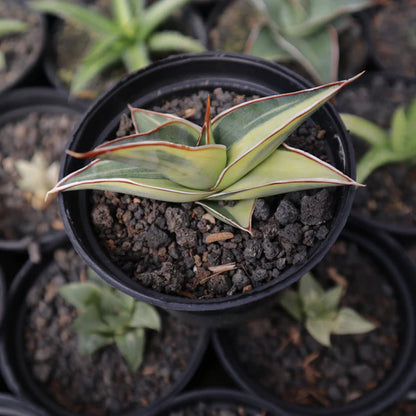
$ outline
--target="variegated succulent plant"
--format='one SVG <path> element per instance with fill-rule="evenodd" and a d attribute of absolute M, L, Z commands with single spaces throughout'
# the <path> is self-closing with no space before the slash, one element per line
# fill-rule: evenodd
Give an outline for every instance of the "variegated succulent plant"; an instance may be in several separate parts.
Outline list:
<path fill-rule="evenodd" d="M 95 189 L 119 192 L 170 202 L 196 202 L 217 218 L 238 228 L 251 232 L 251 220 L 256 198 L 301 190 L 330 186 L 358 184 L 336 168 L 304 151 L 290 147 L 283 142 L 299 125 L 342 88 L 354 78 L 305 90 L 256 99 L 236 106 L 221 113 L 211 121 L 209 99 L 203 127 L 173 115 L 130 107 L 136 134 L 106 142 L 85 153 L 68 151 L 69 155 L 78 158 L 97 158 L 86 166 L 64 177 L 49 193 L 72 190 Z"/>

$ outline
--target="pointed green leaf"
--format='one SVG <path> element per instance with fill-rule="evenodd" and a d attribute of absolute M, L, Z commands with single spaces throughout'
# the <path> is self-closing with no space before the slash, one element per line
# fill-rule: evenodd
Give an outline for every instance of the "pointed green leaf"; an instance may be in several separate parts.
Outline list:
<path fill-rule="evenodd" d="M 45 13 L 55 14 L 63 18 L 71 18 L 85 27 L 89 32 L 106 35 L 112 33 L 117 35 L 120 34 L 119 27 L 111 20 L 100 13 L 92 11 L 85 6 L 79 5 L 73 2 L 58 0 L 36 0 L 30 2 L 30 6 Z"/>
<path fill-rule="evenodd" d="M 346 113 L 342 113 L 341 117 L 346 127 L 350 132 L 350 133 L 372 145 L 387 143 L 389 139 L 388 134 L 381 128 L 374 123 L 368 120 L 358 116 L 351 114 Z"/>
<path fill-rule="evenodd" d="M 85 189 L 110 191 L 117 192 L 170 202 L 190 202 L 200 200 L 212 194 L 212 192 L 199 191 L 183 187 L 168 180 L 163 178 L 160 174 L 147 170 L 129 166 L 123 163 L 110 161 L 99 161 L 95 160 L 85 167 L 77 171 L 70 174 L 61 180 L 48 194 L 72 190 L 80 190 Z"/>
<path fill-rule="evenodd" d="M 149 37 L 148 42 L 148 46 L 150 51 L 154 53 L 162 53 L 171 51 L 182 52 L 192 52 L 196 53 L 206 51 L 205 47 L 198 41 L 190 37 L 175 31 L 165 31 L 156 33 Z"/>
<path fill-rule="evenodd" d="M 0 18 L 0 38 L 6 35 L 16 34 L 17 33 L 21 33 L 27 30 L 27 25 L 25 22 L 15 19 L 4 18 Z"/>
<path fill-rule="evenodd" d="M 343 287 L 339 285 L 328 290 L 323 294 L 321 298 L 321 302 L 325 305 L 325 308 L 329 311 L 333 311 L 337 310 L 340 301 L 343 293 Z"/>
<path fill-rule="evenodd" d="M 86 309 L 87 305 L 96 304 L 97 306 L 100 296 L 100 288 L 96 284 L 89 282 L 82 283 L 70 283 L 63 286 L 59 289 L 59 293 L 65 300 L 76 308 L 81 311 Z"/>
<path fill-rule="evenodd" d="M 114 289 L 110 287 L 102 288 L 101 297 L 100 308 L 101 312 L 105 315 L 113 315 L 119 313 L 123 311 L 129 314 L 132 312 L 134 304 L 134 299 L 124 293 Z"/>
<path fill-rule="evenodd" d="M 74 152 L 68 152 L 72 157 L 87 158 L 92 157 L 122 162 L 134 166 L 138 166 L 158 172 L 168 179 L 176 183 L 192 189 L 192 187 L 203 190 L 210 189 L 216 182 L 219 175 L 226 165 L 226 151 L 225 146 L 219 145 L 209 145 L 194 147 L 173 143 L 157 141 L 151 141 L 129 144 L 125 140 L 119 143 L 101 146 L 89 152 L 81 154 Z"/>
<path fill-rule="evenodd" d="M 403 106 L 401 106 L 394 112 L 391 124 L 391 147 L 393 151 L 405 151 L 406 144 L 407 126 L 407 122 L 405 110 Z"/>
<path fill-rule="evenodd" d="M 106 346 L 110 345 L 114 342 L 113 337 L 90 333 L 78 333 L 78 348 L 81 355 L 90 355 L 102 348 Z"/>
<path fill-rule="evenodd" d="M 407 115 L 407 136 L 408 138 L 412 138 L 416 137 L 416 99 L 414 99 L 409 106 L 406 113 Z"/>
<path fill-rule="evenodd" d="M 151 60 L 149 55 L 148 48 L 144 40 L 140 39 L 134 43 L 125 47 L 121 55 L 124 65 L 128 72 L 132 72 L 143 68 L 151 63 Z"/>
<path fill-rule="evenodd" d="M 161 329 L 161 320 L 156 308 L 143 302 L 137 302 L 136 300 L 134 307 L 133 313 L 129 325 L 130 327 L 141 328 L 145 328 L 152 329 L 158 331 Z"/>
<path fill-rule="evenodd" d="M 0 70 L 2 70 L 6 68 L 6 62 L 4 53 L 1 50 L 0 53 Z"/>
<path fill-rule="evenodd" d="M 127 331 L 125 334 L 116 336 L 115 339 L 118 348 L 120 352 L 125 359 L 131 371 L 136 371 L 141 364 L 143 360 L 144 351 L 145 347 L 145 332 L 143 328 L 139 328 Z"/>
<path fill-rule="evenodd" d="M 82 312 L 75 320 L 72 325 L 73 329 L 80 333 L 94 333 L 103 335 L 107 335 L 110 331 L 110 329 L 107 325 L 102 319 L 100 311 L 97 305 L 91 304 L 86 307 Z"/>
<path fill-rule="evenodd" d="M 235 227 L 251 233 L 251 226 L 252 214 L 254 210 L 255 200 L 253 197 L 252 199 L 241 200 L 235 201 L 235 203 L 231 205 L 223 204 L 221 202 L 213 201 L 198 201 L 197 204 L 201 205 L 204 209 L 218 219 Z"/>
<path fill-rule="evenodd" d="M 313 156 L 306 152 L 283 145 L 284 149 L 277 149 L 271 156 L 241 179 L 221 192 L 215 193 L 207 198 L 211 200 L 236 200 L 248 198 L 258 198 L 295 191 L 333 186 L 346 185 L 360 185 L 354 181 L 331 165 Z"/>
<path fill-rule="evenodd" d="M 135 29 L 134 25 L 132 3 L 130 0 L 112 0 L 112 5 L 113 11 L 118 27 L 122 28 L 123 32 L 128 36 L 134 36 Z"/>
<path fill-rule="evenodd" d="M 325 293 L 323 288 L 313 276 L 311 273 L 307 273 L 300 279 L 299 286 L 299 295 L 304 307 L 305 312 L 311 304 L 318 302 Z"/>
<path fill-rule="evenodd" d="M 315 319 L 308 318 L 306 321 L 306 328 L 312 337 L 317 341 L 323 345 L 329 347 L 331 346 L 330 335 L 332 331 L 333 325 L 333 320 L 329 318 L 313 318 Z"/>
<path fill-rule="evenodd" d="M 307 90 L 262 98 L 238 105 L 218 115 L 213 121 L 213 131 L 215 142 L 227 146 L 227 167 L 222 173 L 216 186 L 220 190 L 224 189 L 242 177 L 268 157 L 300 124 L 336 93 L 355 78 L 345 81 L 336 82 Z"/>
<path fill-rule="evenodd" d="M 210 100 L 210 96 L 208 96 L 205 115 L 204 121 L 199 138 L 198 137 L 197 146 L 203 145 L 214 144 L 216 144 L 215 143 L 212 131 L 211 112 L 210 107 L 211 109 Z"/>
<path fill-rule="evenodd" d="M 334 325 L 332 332 L 339 335 L 348 334 L 354 334 L 365 333 L 371 331 L 377 327 L 371 322 L 363 317 L 351 308 L 346 307 L 340 309 L 339 313 Z"/>
<path fill-rule="evenodd" d="M 290 289 L 285 289 L 279 299 L 279 304 L 296 320 L 301 322 L 303 319 L 303 312 L 302 303 L 300 297 L 294 290 Z"/>

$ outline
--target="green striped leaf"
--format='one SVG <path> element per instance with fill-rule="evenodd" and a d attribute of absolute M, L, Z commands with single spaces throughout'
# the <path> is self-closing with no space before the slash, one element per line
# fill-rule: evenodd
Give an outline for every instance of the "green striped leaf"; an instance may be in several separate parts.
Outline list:
<path fill-rule="evenodd" d="M 242 177 L 268 157 L 300 124 L 341 89 L 357 77 L 344 81 L 336 82 L 318 87 L 286 94 L 270 96 L 238 105 L 218 115 L 213 121 L 213 131 L 215 142 L 227 146 L 227 166 L 222 173 L 215 187 L 216 189 L 221 190 L 229 186 Z"/>
<path fill-rule="evenodd" d="M 68 175 L 57 183 L 55 187 L 48 192 L 48 196 L 52 194 L 65 191 L 90 189 L 117 192 L 153 199 L 171 202 L 190 202 L 204 199 L 213 192 L 202 191 L 186 188 L 164 178 L 158 173 L 145 169 L 130 166 L 123 163 L 105 160 L 95 160 L 88 165 Z"/>
<path fill-rule="evenodd" d="M 208 199 L 219 200 L 235 200 L 264 197 L 283 193 L 331 186 L 348 185 L 359 185 L 359 184 L 329 164 L 313 156 L 306 152 L 283 145 L 284 149 L 278 149 L 267 159 L 260 165 L 234 184 L 223 190 L 208 197 Z"/>
<path fill-rule="evenodd" d="M 252 216 L 256 199 L 252 198 L 250 199 L 236 201 L 233 205 L 221 204 L 216 201 L 200 201 L 196 203 L 200 205 L 208 212 L 221 221 L 247 232 L 251 233 L 251 228 Z"/>

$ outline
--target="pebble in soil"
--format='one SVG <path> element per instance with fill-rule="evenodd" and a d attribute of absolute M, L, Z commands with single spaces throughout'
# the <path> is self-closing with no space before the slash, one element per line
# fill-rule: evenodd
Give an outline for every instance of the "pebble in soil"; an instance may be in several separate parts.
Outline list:
<path fill-rule="evenodd" d="M 320 189 L 277 196 L 258 200 L 253 215 L 253 236 L 216 220 L 196 204 L 173 204 L 109 192 L 93 192 L 91 216 L 98 238 L 113 261 L 135 280 L 145 286 L 161 292 L 199 298 L 208 298 L 234 295 L 259 286 L 273 279 L 279 279 L 282 273 L 289 267 L 306 261 L 309 249 L 326 238 L 335 211 L 336 189 Z M 286 141 L 295 147 L 300 147 L 327 161 L 325 133 L 309 119 Z M 189 97 L 174 99 L 153 110 L 191 117 L 192 121 L 202 123 L 208 91 L 202 91 Z M 215 89 L 211 98 L 212 116 L 251 97 Z M 236 270 L 215 274 L 209 268 L 235 262 Z M 123 116 L 118 135 L 123 136 L 131 131 L 131 122 Z"/>
<path fill-rule="evenodd" d="M 114 415 L 133 408 L 141 408 L 158 400 L 166 394 L 186 369 L 198 341 L 199 331 L 195 328 L 184 324 L 173 317 L 163 315 L 162 328 L 160 332 L 147 330 L 146 347 L 143 363 L 136 372 L 131 372 L 115 346 L 102 349 L 89 356 L 79 355 L 77 347 L 77 334 L 70 328 L 77 315 L 76 310 L 57 293 L 60 287 L 70 281 L 79 281 L 81 270 L 85 267 L 73 250 L 59 250 L 55 252 L 54 261 L 43 271 L 42 275 L 27 295 L 27 313 L 24 330 L 24 338 L 26 362 L 33 377 L 56 402 L 75 413 L 95 416 Z"/>
<path fill-rule="evenodd" d="M 267 391 L 292 403 L 315 407 L 339 406 L 356 399 L 377 387 L 388 374 L 396 357 L 400 340 L 400 320 L 398 300 L 394 296 L 394 291 L 379 264 L 359 247 L 352 243 L 340 240 L 315 270 L 314 274 L 325 287 L 333 287 L 335 281 L 346 285 L 346 290 L 341 305 L 350 307 L 377 324 L 377 328 L 369 333 L 356 335 L 331 336 L 331 348 L 324 347 L 308 334 L 304 326 L 291 318 L 279 306 L 269 311 L 268 317 L 250 322 L 224 334 L 226 343 L 231 345 L 231 353 L 251 379 L 259 382 Z"/>

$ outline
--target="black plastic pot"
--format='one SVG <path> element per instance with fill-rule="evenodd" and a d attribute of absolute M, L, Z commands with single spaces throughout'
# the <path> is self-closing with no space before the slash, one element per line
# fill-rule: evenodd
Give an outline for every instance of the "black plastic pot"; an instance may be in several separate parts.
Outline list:
<path fill-rule="evenodd" d="M 238 391 L 227 389 L 207 389 L 203 390 L 196 390 L 186 393 L 174 398 L 151 412 L 147 416 L 167 416 L 177 414 L 173 412 L 179 412 L 184 408 L 188 406 L 194 406 L 200 403 L 206 405 L 208 409 L 217 406 L 221 409 L 228 410 L 240 405 L 244 410 L 244 416 L 254 416 L 263 415 L 262 411 L 265 411 L 267 416 L 283 416 L 286 414 L 273 407 L 270 403 L 256 397 Z"/>
<path fill-rule="evenodd" d="M 24 300 L 31 287 L 37 284 L 37 280 L 41 277 L 43 271 L 48 265 L 51 260 L 51 256 L 45 256 L 42 263 L 35 264 L 30 261 L 26 262 L 14 279 L 9 290 L 4 320 L 4 328 L 3 335 L 0 341 L 0 369 L 6 384 L 10 391 L 41 408 L 52 416 L 75 416 L 75 414 L 57 403 L 43 390 L 39 383 L 31 374 L 24 356 L 24 320 L 27 307 Z M 196 345 L 188 364 L 179 378 L 172 385 L 168 392 L 155 403 L 146 408 L 127 411 L 119 414 L 119 416 L 138 416 L 145 415 L 158 404 L 179 393 L 189 382 L 201 363 L 209 341 L 208 331 L 200 330 Z M 62 243 L 58 241 L 58 247 L 62 247 Z M 68 243 L 63 246 L 68 247 Z"/>
<path fill-rule="evenodd" d="M 13 396 L 5 394 L 0 394 L 0 416 L 47 416 L 47 414 L 38 408 L 29 403 L 28 403 L 23 400 Z"/>
<path fill-rule="evenodd" d="M 33 112 L 58 113 L 56 114 L 64 113 L 77 115 L 81 115 L 86 109 L 86 105 L 76 100 L 70 99 L 67 94 L 46 87 L 32 87 L 13 90 L 2 94 L 0 102 L 0 125 L 4 125 L 9 122 L 15 122 Z M 27 235 L 18 240 L 14 240 L 0 239 L 0 249 L 8 251 L 21 252 L 30 251 L 35 246 L 40 247 L 41 252 L 47 250 L 54 245 L 57 237 L 65 240 L 66 236 L 65 231 L 52 231 L 44 235 L 35 237 L 30 235 Z"/>
<path fill-rule="evenodd" d="M 57 47 L 57 34 L 60 25 L 64 22 L 59 18 L 49 19 L 48 27 L 50 35 L 46 44 L 46 50 L 44 62 L 44 70 L 50 83 L 58 89 L 68 91 L 68 85 L 59 77 L 57 69 Z M 184 8 L 183 15 L 180 20 L 182 28 L 187 35 L 192 37 L 200 42 L 205 46 L 207 46 L 207 34 L 203 20 L 201 16 L 193 5 Z"/>
<path fill-rule="evenodd" d="M 45 76 L 43 69 L 43 60 L 46 48 L 47 28 L 46 18 L 39 13 L 39 17 L 41 26 L 41 35 L 40 42 L 41 46 L 37 54 L 30 59 L 28 59 L 24 67 L 18 77 L 12 82 L 8 84 L 0 86 L 0 93 L 3 93 L 9 90 L 36 84 L 37 83 L 44 80 Z M 29 7 L 24 3 L 28 3 L 28 0 L 14 0 L 21 4 L 21 7 Z M 30 12 L 34 14 L 34 11 Z"/>
<path fill-rule="evenodd" d="M 271 401 L 278 408 L 296 416 L 367 416 L 378 415 L 381 410 L 386 408 L 404 396 L 416 378 L 416 299 L 414 295 L 416 291 L 416 268 L 404 253 L 402 247 L 392 238 L 386 234 L 375 233 L 358 219 L 352 215 L 346 228 L 341 235 L 344 239 L 351 241 L 358 245 L 363 252 L 369 253 L 388 274 L 390 283 L 395 290 L 401 315 L 401 323 L 403 327 L 395 362 L 384 380 L 378 387 L 359 398 L 343 406 L 323 408 L 311 408 L 287 402 L 268 391 L 247 374 L 246 370 L 236 357 L 236 353 L 230 345 L 226 330 L 216 331 L 213 335 L 214 346 L 220 359 L 228 373 L 239 386 L 249 392 Z"/>
<path fill-rule="evenodd" d="M 185 95 L 202 89 L 212 90 L 218 87 L 249 95 L 268 95 L 298 90 L 308 86 L 307 82 L 282 66 L 245 55 L 207 52 L 200 54 L 183 54 L 160 61 L 143 70 L 127 76 L 95 102 L 80 122 L 67 147 L 77 151 L 85 151 L 113 136 L 122 114 L 126 112 L 127 103 L 137 107 L 149 107 L 162 100 Z M 281 274 L 278 282 L 272 281 L 245 294 L 218 299 L 198 300 L 163 294 L 147 289 L 132 280 L 111 262 L 97 241 L 89 217 L 89 192 L 67 192 L 59 195 L 60 210 L 69 238 L 80 255 L 101 277 L 115 287 L 136 298 L 170 311 L 202 325 L 222 326 L 251 317 L 255 308 L 261 308 L 281 290 L 296 281 L 318 262 L 332 246 L 345 224 L 350 210 L 355 190 L 351 187 L 342 187 L 337 190 L 339 198 L 335 216 L 327 238 L 311 249 L 308 262 L 292 267 Z M 350 176 L 354 176 L 354 164 L 353 151 L 345 128 L 331 105 L 326 104 L 311 118 L 336 139 L 328 141 L 328 151 L 333 164 Z M 83 162 L 64 156 L 61 167 L 61 177 L 83 166 Z"/>
<path fill-rule="evenodd" d="M 5 277 L 2 268 L 0 264 L 0 331 L 2 327 L 2 323 L 4 312 L 6 300 L 6 284 Z"/>

